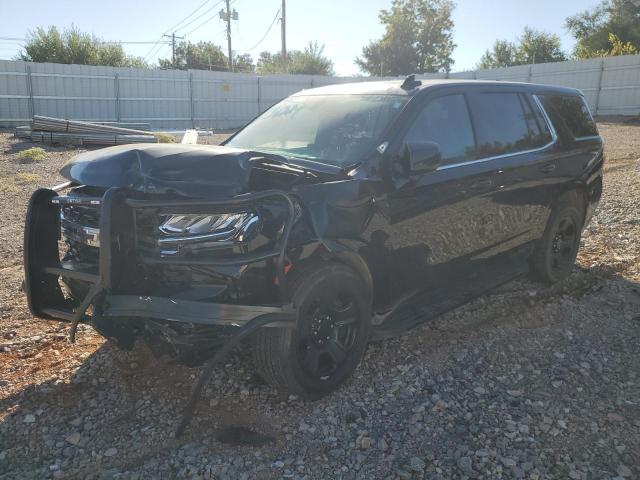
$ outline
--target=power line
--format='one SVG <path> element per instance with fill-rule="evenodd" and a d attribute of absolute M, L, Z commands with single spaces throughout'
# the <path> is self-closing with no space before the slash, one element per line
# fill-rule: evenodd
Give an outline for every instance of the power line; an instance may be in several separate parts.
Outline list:
<path fill-rule="evenodd" d="M 151 47 L 151 48 L 144 57 L 145 61 L 150 61 L 151 58 L 158 53 L 159 49 L 159 45 L 162 40 L 163 36 L 172 30 L 177 29 L 181 25 L 187 20 L 204 7 L 210 0 L 206 0 L 201 4 L 194 10 L 188 15 L 171 27 L 164 31 L 154 46 Z"/>
<path fill-rule="evenodd" d="M 208 18 L 202 23 L 200 24 L 196 27 L 188 32 L 183 34 L 185 36 L 187 36 L 193 33 L 204 26 L 205 25 L 215 18 L 218 17 L 218 13 L 217 13 L 212 16 Z"/>
<path fill-rule="evenodd" d="M 180 21 L 171 27 L 167 29 L 164 33 L 166 34 L 169 31 L 176 29 L 178 29 L 181 24 L 192 16 L 205 6 L 210 0 L 206 0 L 201 4 L 194 10 Z"/>
<path fill-rule="evenodd" d="M 201 18 L 210 12 L 223 2 L 223 0 L 222 0 L 220 1 L 219 1 L 210 8 L 206 10 L 200 15 L 196 17 L 187 23 L 179 27 L 177 30 L 182 30 L 193 23 Z"/>
<path fill-rule="evenodd" d="M 263 36 L 258 43 L 256 43 L 252 48 L 242 51 L 245 52 L 249 52 L 255 49 L 256 48 L 264 41 L 271 30 L 273 26 L 276 22 L 281 11 L 279 8 L 271 24 Z"/>

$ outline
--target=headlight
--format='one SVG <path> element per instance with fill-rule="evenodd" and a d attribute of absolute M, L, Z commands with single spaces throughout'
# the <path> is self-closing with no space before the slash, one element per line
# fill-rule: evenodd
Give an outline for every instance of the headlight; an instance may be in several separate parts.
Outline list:
<path fill-rule="evenodd" d="M 206 248 L 226 246 L 247 241 L 251 239 L 258 233 L 260 221 L 259 216 L 252 212 L 244 212 L 240 213 L 218 214 L 181 214 L 167 215 L 161 218 L 159 229 L 161 234 L 157 244 L 163 249 L 162 254 L 176 255 L 182 247 L 191 246 L 198 248 Z"/>

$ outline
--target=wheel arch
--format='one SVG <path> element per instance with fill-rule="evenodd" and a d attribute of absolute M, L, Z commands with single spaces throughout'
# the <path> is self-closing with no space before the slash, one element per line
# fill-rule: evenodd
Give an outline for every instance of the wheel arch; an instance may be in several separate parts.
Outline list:
<path fill-rule="evenodd" d="M 587 185 L 580 183 L 574 183 L 570 185 L 562 192 L 558 195 L 553 204 L 553 209 L 554 209 L 561 205 L 570 204 L 578 208 L 583 216 L 582 220 L 584 225 L 585 218 L 587 213 L 587 207 L 589 203 L 589 198 L 587 189 Z"/>
<path fill-rule="evenodd" d="M 301 266 L 309 264 L 316 261 L 331 262 L 339 263 L 351 268 L 362 281 L 367 293 L 369 302 L 373 303 L 374 282 L 370 267 L 366 261 L 357 251 L 358 245 L 364 245 L 364 241 L 355 243 L 351 242 L 325 241 L 318 243 L 317 247 L 307 256 L 299 259 L 297 263 Z M 296 265 L 294 262 L 294 269 Z"/>

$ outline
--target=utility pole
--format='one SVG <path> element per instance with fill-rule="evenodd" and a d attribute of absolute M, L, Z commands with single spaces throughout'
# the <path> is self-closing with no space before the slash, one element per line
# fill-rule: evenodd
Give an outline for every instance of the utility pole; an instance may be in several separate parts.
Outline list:
<path fill-rule="evenodd" d="M 283 62 L 285 65 L 287 60 L 286 37 L 286 0 L 282 0 L 281 15 L 281 54 Z"/>
<path fill-rule="evenodd" d="M 175 70 L 176 66 L 175 54 L 176 46 L 176 39 L 183 39 L 186 37 L 177 37 L 174 32 L 170 35 L 162 35 L 171 39 L 172 49 L 172 66 Z"/>
<path fill-rule="evenodd" d="M 238 13 L 234 8 L 232 12 L 230 10 L 230 0 L 226 0 L 226 13 L 223 9 L 218 13 L 221 19 L 227 22 L 227 31 L 228 51 L 229 71 L 233 72 L 233 59 L 231 37 L 231 20 L 238 20 Z"/>

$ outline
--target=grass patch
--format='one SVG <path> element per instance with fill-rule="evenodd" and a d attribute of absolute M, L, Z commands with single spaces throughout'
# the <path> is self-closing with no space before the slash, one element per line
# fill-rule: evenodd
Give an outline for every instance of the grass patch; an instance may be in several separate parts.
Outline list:
<path fill-rule="evenodd" d="M 19 152 L 18 155 L 19 159 L 24 163 L 33 162 L 39 162 L 43 161 L 46 157 L 46 152 L 43 148 L 39 147 L 31 147 L 33 148 L 26 149 Z"/>
<path fill-rule="evenodd" d="M 11 194 L 19 192 L 19 189 L 15 183 L 14 179 L 10 177 L 0 177 L 0 194 Z"/>
<path fill-rule="evenodd" d="M 157 132 L 152 134 L 157 138 L 158 142 L 159 143 L 174 143 L 176 142 L 175 137 L 174 135 L 163 132 Z"/>
<path fill-rule="evenodd" d="M 22 173 L 17 173 L 15 176 L 15 181 L 19 183 L 26 184 L 34 184 L 39 182 L 40 178 L 38 174 L 32 173 L 26 173 L 20 172 Z"/>

